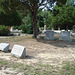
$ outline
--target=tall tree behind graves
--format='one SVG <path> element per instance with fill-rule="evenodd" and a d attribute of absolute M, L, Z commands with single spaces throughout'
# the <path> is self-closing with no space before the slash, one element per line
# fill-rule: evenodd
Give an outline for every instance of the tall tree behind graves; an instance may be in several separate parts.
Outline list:
<path fill-rule="evenodd" d="M 18 1 L 22 3 L 22 5 L 24 5 L 30 11 L 33 17 L 33 35 L 36 38 L 37 35 L 37 10 L 40 6 L 43 6 L 48 8 L 48 6 L 52 6 L 52 3 L 54 3 L 55 1 L 58 1 L 58 0 L 17 0 Z M 3 1 L 9 1 L 10 2 L 10 1 L 16 1 L 16 0 L 3 0 Z M 17 5 L 16 3 L 15 5 Z M 1 0 L 2 1 L 2 0 Z M 59 0 L 60 1 L 60 0 Z M 61 2 L 62 2 L 62 1 Z M 13 6 L 12 7 L 13 7 Z"/>

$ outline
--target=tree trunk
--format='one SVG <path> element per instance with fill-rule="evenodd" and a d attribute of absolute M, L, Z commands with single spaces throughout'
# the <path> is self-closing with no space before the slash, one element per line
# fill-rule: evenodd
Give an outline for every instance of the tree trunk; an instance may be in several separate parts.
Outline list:
<path fill-rule="evenodd" d="M 32 13 L 33 21 L 33 37 L 36 38 L 37 36 L 37 11 L 36 11 Z"/>

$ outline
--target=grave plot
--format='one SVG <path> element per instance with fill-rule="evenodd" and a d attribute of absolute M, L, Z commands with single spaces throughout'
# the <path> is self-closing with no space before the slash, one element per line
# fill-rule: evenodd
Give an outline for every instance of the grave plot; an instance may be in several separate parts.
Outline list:
<path fill-rule="evenodd" d="M 9 49 L 10 44 L 6 43 L 0 43 L 0 50 L 7 52 Z"/>
<path fill-rule="evenodd" d="M 71 42 L 72 40 L 70 37 L 70 32 L 68 31 L 61 31 L 61 35 L 59 39 L 59 40 Z"/>
<path fill-rule="evenodd" d="M 46 31 L 46 35 L 44 39 L 50 40 L 54 40 L 55 39 L 54 36 L 54 31 L 48 30 Z"/>
<path fill-rule="evenodd" d="M 26 48 L 20 45 L 14 45 L 12 50 L 11 53 L 12 55 L 20 58 L 24 58 L 26 55 Z"/>

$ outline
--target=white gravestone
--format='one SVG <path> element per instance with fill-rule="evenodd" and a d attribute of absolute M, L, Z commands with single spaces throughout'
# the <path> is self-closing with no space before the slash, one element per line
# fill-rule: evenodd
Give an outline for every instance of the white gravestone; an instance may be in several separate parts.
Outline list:
<path fill-rule="evenodd" d="M 44 39 L 52 40 L 56 39 L 54 37 L 54 31 L 48 30 L 46 31 L 46 35 Z"/>
<path fill-rule="evenodd" d="M 44 33 L 46 32 L 46 28 L 47 28 L 45 24 L 44 26 L 44 30 L 41 32 Z"/>
<path fill-rule="evenodd" d="M 11 27 L 10 31 L 13 31 L 13 28 Z"/>
<path fill-rule="evenodd" d="M 72 40 L 70 37 L 70 32 L 68 31 L 61 31 L 61 35 L 59 39 L 59 40 L 71 42 Z"/>
<path fill-rule="evenodd" d="M 13 55 L 20 58 L 24 58 L 26 55 L 26 48 L 20 45 L 14 45 L 12 50 L 11 53 Z"/>
<path fill-rule="evenodd" d="M 44 25 L 44 30 L 46 30 L 46 25 Z"/>
<path fill-rule="evenodd" d="M 4 51 L 8 51 L 9 49 L 10 44 L 6 43 L 0 43 L 0 50 Z"/>

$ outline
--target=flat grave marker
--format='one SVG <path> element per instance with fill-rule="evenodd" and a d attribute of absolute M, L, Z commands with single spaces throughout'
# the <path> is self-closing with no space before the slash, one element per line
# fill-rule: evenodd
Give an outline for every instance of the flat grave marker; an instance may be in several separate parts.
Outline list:
<path fill-rule="evenodd" d="M 0 43 L 0 50 L 5 51 L 5 52 L 9 50 L 10 44 L 6 43 Z"/>
<path fill-rule="evenodd" d="M 12 55 L 20 58 L 24 58 L 26 55 L 26 48 L 20 45 L 14 45 L 12 50 L 11 53 Z"/>

